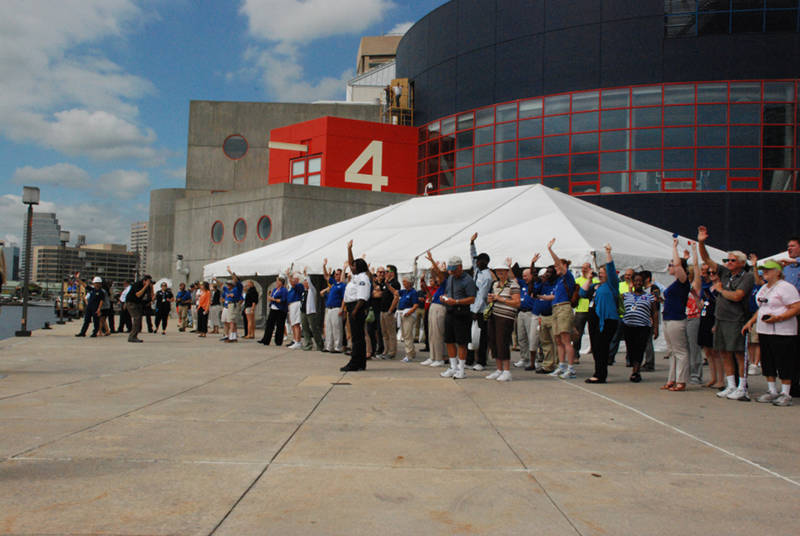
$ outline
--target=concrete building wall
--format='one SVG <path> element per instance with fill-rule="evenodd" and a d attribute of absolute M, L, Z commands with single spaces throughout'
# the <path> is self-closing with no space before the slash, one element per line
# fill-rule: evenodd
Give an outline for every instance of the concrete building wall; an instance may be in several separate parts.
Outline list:
<path fill-rule="evenodd" d="M 200 279 L 205 264 L 254 249 L 408 199 L 409 195 L 285 184 L 277 184 L 241 192 L 231 192 L 179 199 L 175 202 L 174 243 L 169 254 L 161 252 L 170 261 L 151 265 L 153 277 L 170 277 L 177 281 Z M 248 225 L 245 239 L 237 243 L 233 236 L 233 224 L 242 217 Z M 270 217 L 272 230 L 266 241 L 259 238 L 257 229 L 258 223 L 263 216 Z M 218 244 L 211 240 L 211 228 L 215 221 L 221 221 L 224 227 L 223 239 Z M 175 257 L 183 254 L 185 267 L 189 269 L 189 275 L 180 275 L 175 272 Z"/>
<path fill-rule="evenodd" d="M 186 184 L 187 189 L 214 191 L 246 190 L 265 186 L 267 182 L 269 152 L 267 146 L 272 129 L 326 116 L 332 116 L 380 122 L 380 106 L 372 104 L 320 103 L 316 104 L 192 101 L 190 105 Z M 231 135 L 243 136 L 249 146 L 244 156 L 236 160 L 229 158 L 223 151 L 223 143 Z"/>
<path fill-rule="evenodd" d="M 148 224 L 148 247 L 147 272 L 153 274 L 170 273 L 174 266 L 173 245 L 173 239 L 175 231 L 175 202 L 187 196 L 187 190 L 179 188 L 152 190 L 150 194 L 150 212 Z"/>

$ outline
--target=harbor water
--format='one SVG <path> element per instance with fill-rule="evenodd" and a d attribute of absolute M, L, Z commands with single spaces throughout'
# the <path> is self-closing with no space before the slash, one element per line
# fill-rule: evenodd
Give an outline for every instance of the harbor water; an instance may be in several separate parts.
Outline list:
<path fill-rule="evenodd" d="M 15 332 L 21 329 L 21 320 L 23 307 L 19 306 L 0 306 L 0 340 L 3 339 L 14 337 Z M 52 306 L 29 306 L 27 315 L 28 327 L 29 330 L 38 330 L 42 328 L 45 322 L 55 323 L 58 319 Z M 80 328 L 80 326 L 76 326 L 76 333 Z"/>

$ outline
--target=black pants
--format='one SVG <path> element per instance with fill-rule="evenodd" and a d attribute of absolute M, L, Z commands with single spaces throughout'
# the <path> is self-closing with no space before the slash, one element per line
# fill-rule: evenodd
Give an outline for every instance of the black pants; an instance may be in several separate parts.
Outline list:
<path fill-rule="evenodd" d="M 118 330 L 119 333 L 126 331 L 130 332 L 132 327 L 131 324 L 131 317 L 124 303 L 121 309 Z"/>
<path fill-rule="evenodd" d="M 580 312 L 574 314 L 574 326 L 578 333 L 577 337 L 573 339 L 573 346 L 576 358 L 580 356 L 581 345 L 584 331 L 589 317 L 589 312 Z M 610 355 L 610 359 L 613 361 L 614 357 Z"/>
<path fill-rule="evenodd" d="M 366 307 L 361 307 L 356 313 L 351 313 L 350 309 L 355 307 L 355 302 L 348 305 L 348 316 L 350 324 L 351 340 L 351 358 L 347 366 L 350 368 L 366 368 L 366 346 L 365 333 Z"/>
<path fill-rule="evenodd" d="M 429 352 L 430 350 L 430 346 L 428 329 L 429 323 L 429 308 L 426 308 L 424 314 L 423 321 L 423 325 L 425 336 L 425 342 L 424 351 Z"/>
<path fill-rule="evenodd" d="M 249 335 L 248 328 L 248 324 L 246 312 L 246 309 L 247 308 L 243 307 L 241 315 L 242 319 L 244 335 L 242 336 L 246 337 Z"/>
<path fill-rule="evenodd" d="M 488 335 L 487 322 L 484 318 L 482 313 L 473 314 L 473 320 L 477 320 L 480 330 L 479 349 L 468 350 L 465 366 L 472 366 L 476 362 L 485 367 L 487 364 L 488 340 Z"/>
<path fill-rule="evenodd" d="M 198 307 L 197 312 L 198 322 L 197 331 L 202 334 L 206 334 L 208 331 L 208 312 Z"/>
<path fill-rule="evenodd" d="M 376 348 L 378 339 L 382 341 L 382 338 L 378 338 L 378 329 L 380 322 L 380 317 L 376 316 L 373 322 L 365 323 L 366 335 L 369 337 L 373 354 L 377 355 Z"/>
<path fill-rule="evenodd" d="M 641 366 L 646 348 L 651 335 L 651 326 L 632 326 L 624 325 L 624 339 L 626 344 L 627 352 L 632 366 L 637 367 Z"/>
<path fill-rule="evenodd" d="M 599 319 L 593 309 L 591 308 L 588 321 L 590 338 L 595 366 L 594 377 L 602 381 L 606 381 L 609 359 L 609 353 L 610 343 L 616 332 L 619 322 L 618 320 L 605 319 L 602 331 L 600 329 Z"/>
<path fill-rule="evenodd" d="M 264 335 L 261 340 L 262 344 L 269 345 L 271 338 L 272 340 L 273 330 L 275 333 L 275 343 L 278 347 L 282 345 L 284 334 L 284 327 L 286 320 L 287 312 L 285 311 L 274 309 L 270 309 L 267 320 Z"/>
<path fill-rule="evenodd" d="M 149 333 L 154 332 L 151 317 L 152 313 L 152 309 L 150 305 L 146 304 L 147 305 L 143 305 L 142 314 L 144 316 Z"/>
<path fill-rule="evenodd" d="M 100 319 L 99 315 L 87 312 L 84 316 L 84 322 L 79 334 L 83 336 L 87 332 L 90 322 L 93 326 L 92 336 L 98 334 L 100 323 L 99 325 Z"/>
<path fill-rule="evenodd" d="M 103 315 L 106 316 L 107 325 L 110 333 L 115 331 L 115 315 L 113 309 L 109 309 L 111 310 L 103 311 Z"/>
<path fill-rule="evenodd" d="M 157 309 L 155 313 L 155 331 L 158 331 L 160 325 L 162 330 L 162 331 L 166 331 L 169 317 L 170 309 Z"/>
<path fill-rule="evenodd" d="M 373 344 L 373 355 L 379 355 L 384 353 L 385 349 L 384 349 L 382 333 L 380 318 L 380 309 L 379 305 L 373 305 L 372 308 L 375 319 L 374 325 L 376 340 Z"/>

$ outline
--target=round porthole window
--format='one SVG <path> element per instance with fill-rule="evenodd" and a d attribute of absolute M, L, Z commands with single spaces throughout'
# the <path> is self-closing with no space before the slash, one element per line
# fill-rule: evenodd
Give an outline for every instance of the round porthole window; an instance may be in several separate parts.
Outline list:
<path fill-rule="evenodd" d="M 248 149 L 248 144 L 246 139 L 242 136 L 237 134 L 238 135 L 232 135 L 226 138 L 223 144 L 223 150 L 226 156 L 235 160 L 241 159 L 246 153 Z"/>
<path fill-rule="evenodd" d="M 211 238 L 214 243 L 219 243 L 222 241 L 224 232 L 224 227 L 221 221 L 216 220 L 212 226 L 211 231 Z"/>
<path fill-rule="evenodd" d="M 234 238 L 237 242 L 241 242 L 246 237 L 247 227 L 245 220 L 240 218 L 236 220 L 233 230 Z"/>
<path fill-rule="evenodd" d="M 271 221 L 268 216 L 264 215 L 260 219 L 258 223 L 258 235 L 261 240 L 267 240 L 271 233 Z"/>

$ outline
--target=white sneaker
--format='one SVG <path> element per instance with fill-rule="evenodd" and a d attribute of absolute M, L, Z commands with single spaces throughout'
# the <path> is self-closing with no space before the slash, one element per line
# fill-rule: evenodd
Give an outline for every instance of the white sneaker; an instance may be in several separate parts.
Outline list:
<path fill-rule="evenodd" d="M 511 381 L 512 381 L 512 377 L 510 371 L 503 371 L 496 379 L 496 381 L 506 382 Z"/>
<path fill-rule="evenodd" d="M 440 376 L 445 378 L 449 378 L 453 377 L 456 373 L 456 369 L 454 368 L 449 368 L 440 374 Z"/>
<path fill-rule="evenodd" d="M 748 367 L 748 375 L 751 376 L 757 376 L 761 374 L 761 370 L 759 366 L 754 364 L 750 364 Z"/>
<path fill-rule="evenodd" d="M 300 349 L 302 346 L 301 342 L 296 342 L 298 341 L 294 342 L 287 348 L 292 349 Z"/>
<path fill-rule="evenodd" d="M 528 366 L 528 364 L 529 362 L 523 359 L 521 359 L 519 360 L 512 365 L 517 368 L 522 368 Z"/>
<path fill-rule="evenodd" d="M 566 369 L 563 369 L 557 368 L 548 374 L 548 376 L 555 377 L 559 377 L 562 373 L 566 371 Z"/>
<path fill-rule="evenodd" d="M 465 372 L 463 368 L 459 367 L 453 376 L 454 379 L 462 379 L 466 377 Z"/>
<path fill-rule="evenodd" d="M 491 380 L 496 379 L 500 376 L 502 372 L 500 370 L 496 370 L 484 378 Z"/>
<path fill-rule="evenodd" d="M 479 364 L 476 364 L 471 367 L 473 371 L 480 371 L 484 370 L 484 366 L 483 366 Z"/>
<path fill-rule="evenodd" d="M 575 379 L 576 377 L 576 372 L 573 370 L 566 369 L 568 370 L 563 371 L 558 377 L 561 379 Z"/>
<path fill-rule="evenodd" d="M 736 390 L 736 388 L 734 387 L 729 387 L 731 386 L 727 387 L 723 390 L 716 393 L 716 396 L 720 398 L 727 398 L 729 394 L 730 394 Z"/>
<path fill-rule="evenodd" d="M 429 358 L 419 364 L 425 366 L 430 366 L 434 361 L 430 358 Z"/>
<path fill-rule="evenodd" d="M 401 361 L 405 363 L 409 363 L 413 362 L 414 358 L 411 358 L 407 356 L 405 356 Z"/>
<path fill-rule="evenodd" d="M 736 389 L 727 396 L 728 399 L 732 400 L 747 401 L 751 401 L 746 389 L 740 387 Z"/>
<path fill-rule="evenodd" d="M 431 368 L 432 367 L 441 367 L 445 365 L 445 362 L 442 360 L 437 360 L 430 363 Z"/>
<path fill-rule="evenodd" d="M 790 395 L 782 394 L 772 403 L 775 406 L 791 406 L 792 404 L 792 398 Z"/>
<path fill-rule="evenodd" d="M 776 399 L 780 397 L 780 393 L 772 393 L 768 392 L 764 394 L 757 398 L 757 402 L 764 403 L 771 403 L 775 401 Z"/>

